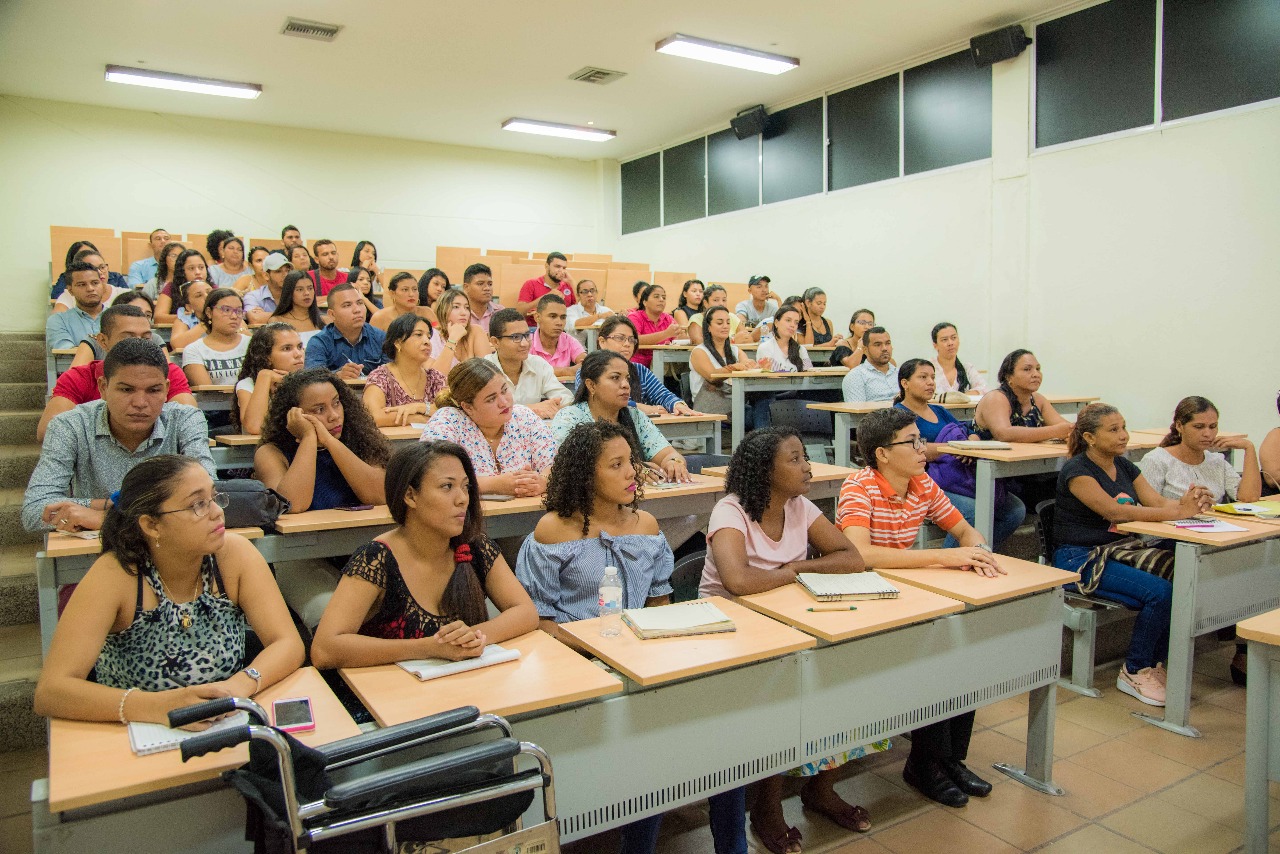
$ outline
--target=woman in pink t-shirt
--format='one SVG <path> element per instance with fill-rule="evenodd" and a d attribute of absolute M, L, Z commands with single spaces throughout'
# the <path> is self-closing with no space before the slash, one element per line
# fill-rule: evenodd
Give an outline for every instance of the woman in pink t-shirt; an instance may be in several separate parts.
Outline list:
<path fill-rule="evenodd" d="M 632 358 L 633 362 L 650 368 L 652 364 L 652 352 L 646 345 L 667 343 L 678 337 L 687 336 L 687 326 L 678 325 L 671 314 L 665 312 L 666 298 L 664 289 L 657 285 L 649 285 L 641 291 L 639 303 L 640 307 L 629 312 L 627 316 L 636 327 L 639 334 L 639 348 Z"/>
<path fill-rule="evenodd" d="M 708 549 L 699 596 L 739 596 L 767 591 L 794 582 L 799 572 L 845 574 L 866 569 L 858 551 L 806 496 L 811 484 L 811 466 L 799 435 L 788 428 L 762 428 L 749 433 L 735 450 L 726 477 L 726 494 L 714 507 L 707 532 Z M 764 779 L 750 814 L 752 828 L 768 850 L 777 854 L 801 851 L 801 832 L 786 824 L 781 805 L 785 775 L 808 778 L 800 794 L 804 807 L 851 831 L 865 832 L 872 827 L 867 809 L 847 803 L 832 789 L 837 777 L 835 769 L 848 761 L 889 747 L 886 741 L 810 762 L 781 776 Z M 811 549 L 818 557 L 808 558 Z"/>

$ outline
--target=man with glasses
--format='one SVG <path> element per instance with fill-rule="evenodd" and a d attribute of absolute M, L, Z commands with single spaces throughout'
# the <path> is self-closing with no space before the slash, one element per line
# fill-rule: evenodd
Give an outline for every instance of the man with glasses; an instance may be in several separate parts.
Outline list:
<path fill-rule="evenodd" d="M 912 413 L 895 407 L 870 413 L 859 423 L 857 441 L 867 467 L 851 474 L 840 489 L 835 522 L 860 553 L 867 566 L 890 568 L 946 567 L 990 578 L 1005 574 L 980 533 L 967 523 L 936 483 L 925 472 L 925 443 Z M 905 781 L 929 798 L 949 807 L 963 807 L 971 796 L 986 797 L 993 788 L 965 766 L 975 713 L 968 712 L 913 730 L 911 752 L 902 773 Z M 926 517 L 960 542 L 959 548 L 911 549 Z"/>
<path fill-rule="evenodd" d="M 876 326 L 867 330 L 863 336 L 863 346 L 866 353 L 866 360 L 848 373 L 842 382 L 843 399 L 846 403 L 884 401 L 894 400 L 898 395 L 897 373 L 892 364 L 893 354 L 891 337 L 883 327 Z"/>
<path fill-rule="evenodd" d="M 93 250 L 85 249 L 76 254 L 74 261 L 88 264 L 94 267 L 99 276 L 102 293 L 101 305 L 107 306 L 121 294 L 133 292 L 131 288 L 124 285 L 124 279 L 117 274 L 111 272 L 109 266 L 99 253 Z M 65 290 L 53 306 L 53 312 L 58 313 L 69 310 L 75 306 L 74 296 Z"/>
<path fill-rule="evenodd" d="M 491 316 L 489 324 L 490 339 L 495 351 L 483 358 L 500 367 L 512 386 L 514 402 L 528 407 L 543 419 L 551 418 L 562 406 L 573 402 L 569 391 L 557 378 L 554 370 L 546 360 L 530 353 L 532 333 L 521 311 L 513 309 L 500 309 Z"/>
<path fill-rule="evenodd" d="M 614 312 L 599 301 L 599 288 L 593 280 L 583 279 L 576 283 L 576 302 L 567 306 L 566 317 L 567 325 L 574 330 L 586 329 L 600 323 Z"/>
<path fill-rule="evenodd" d="M 25 493 L 21 516 L 23 527 L 29 531 L 55 530 L 73 532 L 101 529 L 108 495 L 119 489 L 126 473 L 142 459 L 164 454 L 181 454 L 195 459 L 216 479 L 216 470 L 209 451 L 207 424 L 199 409 L 165 401 L 169 391 L 168 362 L 162 350 L 150 341 L 131 338 L 116 344 L 107 355 L 98 387 L 101 399 L 79 405 L 52 418 L 45 434 L 41 454 Z"/>

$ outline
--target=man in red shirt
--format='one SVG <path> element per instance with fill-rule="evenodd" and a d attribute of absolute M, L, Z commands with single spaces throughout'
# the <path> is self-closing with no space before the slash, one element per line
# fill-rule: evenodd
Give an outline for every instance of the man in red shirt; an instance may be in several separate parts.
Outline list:
<path fill-rule="evenodd" d="M 322 239 L 316 241 L 313 245 L 313 254 L 316 260 L 316 267 L 312 275 L 318 294 L 326 297 L 335 286 L 348 282 L 348 274 L 338 270 L 339 257 L 337 245 L 331 240 Z"/>
<path fill-rule="evenodd" d="M 60 375 L 37 425 L 37 441 L 42 442 L 48 424 L 54 416 L 70 410 L 76 405 L 101 399 L 99 382 L 103 375 L 103 360 L 96 360 L 87 364 L 71 368 Z M 108 351 L 118 342 L 132 338 L 150 340 L 152 329 L 144 313 L 135 305 L 119 305 L 104 310 L 101 317 L 100 331 L 96 336 L 104 351 Z M 197 407 L 196 401 L 181 367 L 170 362 L 168 366 L 168 387 L 167 401 Z"/>
<path fill-rule="evenodd" d="M 542 276 L 524 282 L 519 293 L 515 308 L 526 314 L 526 319 L 531 328 L 536 325 L 535 309 L 539 300 L 550 293 L 560 294 L 566 306 L 574 306 L 575 300 L 572 282 L 567 273 L 568 262 L 565 255 L 559 252 L 552 252 L 547 256 L 545 264 L 546 273 Z"/>

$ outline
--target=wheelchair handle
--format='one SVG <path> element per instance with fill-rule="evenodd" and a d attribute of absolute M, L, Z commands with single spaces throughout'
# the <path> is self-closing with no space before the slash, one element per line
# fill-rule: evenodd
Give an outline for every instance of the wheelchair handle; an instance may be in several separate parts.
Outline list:
<path fill-rule="evenodd" d="M 170 711 L 167 716 L 170 728 L 179 728 L 208 718 L 221 716 L 238 710 L 247 711 L 254 722 L 264 725 L 269 723 L 265 710 L 254 701 L 236 697 L 226 697 L 207 701 Z"/>
<path fill-rule="evenodd" d="M 196 735 L 182 741 L 179 746 L 182 761 L 185 762 L 192 758 L 198 757 L 249 741 L 251 737 L 251 725 L 242 725 L 205 734 Z"/>

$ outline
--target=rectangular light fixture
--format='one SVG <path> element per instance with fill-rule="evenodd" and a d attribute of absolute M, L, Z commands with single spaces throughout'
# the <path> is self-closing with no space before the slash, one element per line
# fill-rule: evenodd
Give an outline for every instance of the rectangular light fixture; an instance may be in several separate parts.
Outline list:
<path fill-rule="evenodd" d="M 107 65 L 105 75 L 106 81 L 156 88 L 245 99 L 256 99 L 262 94 L 262 86 L 257 84 L 235 82 L 112 65 Z"/>
<path fill-rule="evenodd" d="M 658 52 L 775 75 L 789 71 L 799 66 L 799 59 L 679 34 L 675 34 L 657 43 L 654 49 Z"/>
<path fill-rule="evenodd" d="M 589 141 L 607 141 L 616 137 L 616 131 L 579 126 L 518 118 L 510 118 L 502 123 L 503 130 Z"/>

